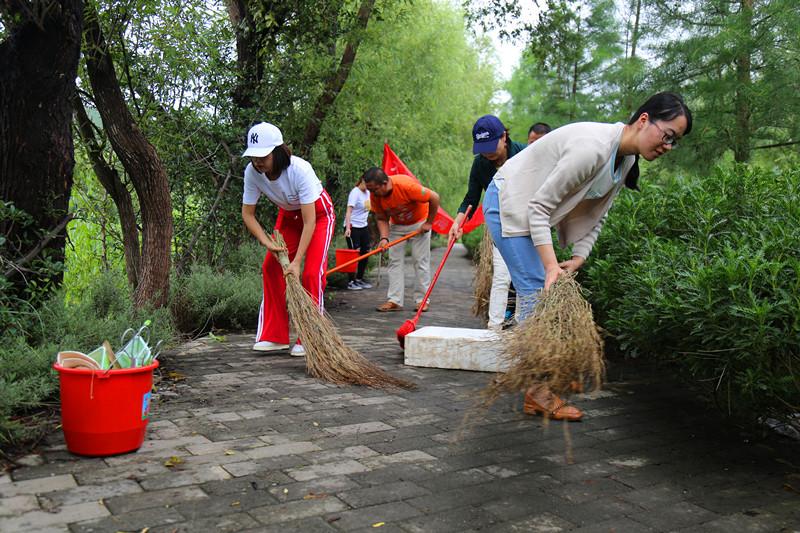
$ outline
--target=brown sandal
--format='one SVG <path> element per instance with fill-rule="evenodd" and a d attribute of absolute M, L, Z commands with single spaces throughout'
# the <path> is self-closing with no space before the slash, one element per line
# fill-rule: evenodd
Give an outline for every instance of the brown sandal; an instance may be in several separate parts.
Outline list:
<path fill-rule="evenodd" d="M 403 311 L 403 307 L 392 301 L 388 301 L 375 308 L 377 311 L 382 312 Z"/>
<path fill-rule="evenodd" d="M 566 401 L 553 394 L 553 408 L 546 408 L 535 399 L 532 394 L 526 392 L 524 401 L 523 410 L 527 414 L 535 415 L 540 414 L 551 419 L 555 420 L 578 421 L 582 419 L 583 414 L 581 410 L 576 407 L 568 405 Z"/>

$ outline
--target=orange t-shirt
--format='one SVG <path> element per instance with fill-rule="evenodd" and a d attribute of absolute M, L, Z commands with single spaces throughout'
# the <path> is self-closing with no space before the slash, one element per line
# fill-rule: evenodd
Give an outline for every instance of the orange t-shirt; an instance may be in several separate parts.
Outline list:
<path fill-rule="evenodd" d="M 418 181 L 410 176 L 400 174 L 389 176 L 392 183 L 392 189 L 389 195 L 382 197 L 375 194 L 371 194 L 371 212 L 385 214 L 393 224 L 404 225 L 411 225 L 425 220 L 428 215 L 428 203 L 430 199 L 430 190 L 425 187 Z"/>

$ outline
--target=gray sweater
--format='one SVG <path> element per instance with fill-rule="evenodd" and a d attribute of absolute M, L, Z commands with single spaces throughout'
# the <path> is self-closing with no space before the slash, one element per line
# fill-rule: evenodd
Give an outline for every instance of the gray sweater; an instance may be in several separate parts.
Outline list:
<path fill-rule="evenodd" d="M 614 162 L 624 127 L 622 123 L 611 124 L 582 122 L 570 124 L 557 129 L 541 138 L 508 161 L 496 172 L 495 182 L 499 190 L 499 197 L 502 233 L 506 237 L 530 235 L 535 246 L 552 243 L 551 228 L 556 226 L 561 247 L 573 244 L 573 255 L 586 258 L 593 247 L 613 200 L 624 185 L 624 178 L 617 181 L 605 195 L 595 199 L 585 198 L 595 180 L 607 178 L 606 173 L 614 173 Z M 625 156 L 617 175 L 625 176 L 635 162 L 635 156 Z"/>

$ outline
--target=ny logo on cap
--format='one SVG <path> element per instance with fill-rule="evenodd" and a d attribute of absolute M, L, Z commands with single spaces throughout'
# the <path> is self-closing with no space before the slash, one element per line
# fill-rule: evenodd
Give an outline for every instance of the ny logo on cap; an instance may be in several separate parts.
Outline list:
<path fill-rule="evenodd" d="M 490 132 L 486 131 L 483 132 L 475 134 L 475 139 L 476 141 L 487 138 L 490 136 Z"/>
<path fill-rule="evenodd" d="M 250 136 L 250 143 L 253 144 L 257 144 L 258 142 L 258 133 L 253 132 Z"/>

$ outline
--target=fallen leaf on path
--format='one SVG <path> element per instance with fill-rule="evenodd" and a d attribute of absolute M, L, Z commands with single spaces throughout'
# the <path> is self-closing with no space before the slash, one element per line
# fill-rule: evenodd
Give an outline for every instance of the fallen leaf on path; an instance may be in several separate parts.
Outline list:
<path fill-rule="evenodd" d="M 303 498 L 305 500 L 317 499 L 321 499 L 327 497 L 327 493 L 322 493 L 316 494 L 312 492 L 307 493 Z"/>
<path fill-rule="evenodd" d="M 172 380 L 175 381 L 181 381 L 186 379 L 186 376 L 176 371 L 168 371 L 167 373 L 167 377 Z"/>
<path fill-rule="evenodd" d="M 374 528 L 378 528 L 381 527 L 385 525 L 385 522 L 379 522 L 372 524 L 373 529 Z"/>
<path fill-rule="evenodd" d="M 231 450 L 225 450 L 224 454 L 227 456 L 235 455 L 236 453 L 235 451 Z"/>
<path fill-rule="evenodd" d="M 173 467 L 184 463 L 183 459 L 177 456 L 171 456 L 166 462 L 165 460 L 164 466 L 169 467 Z"/>

